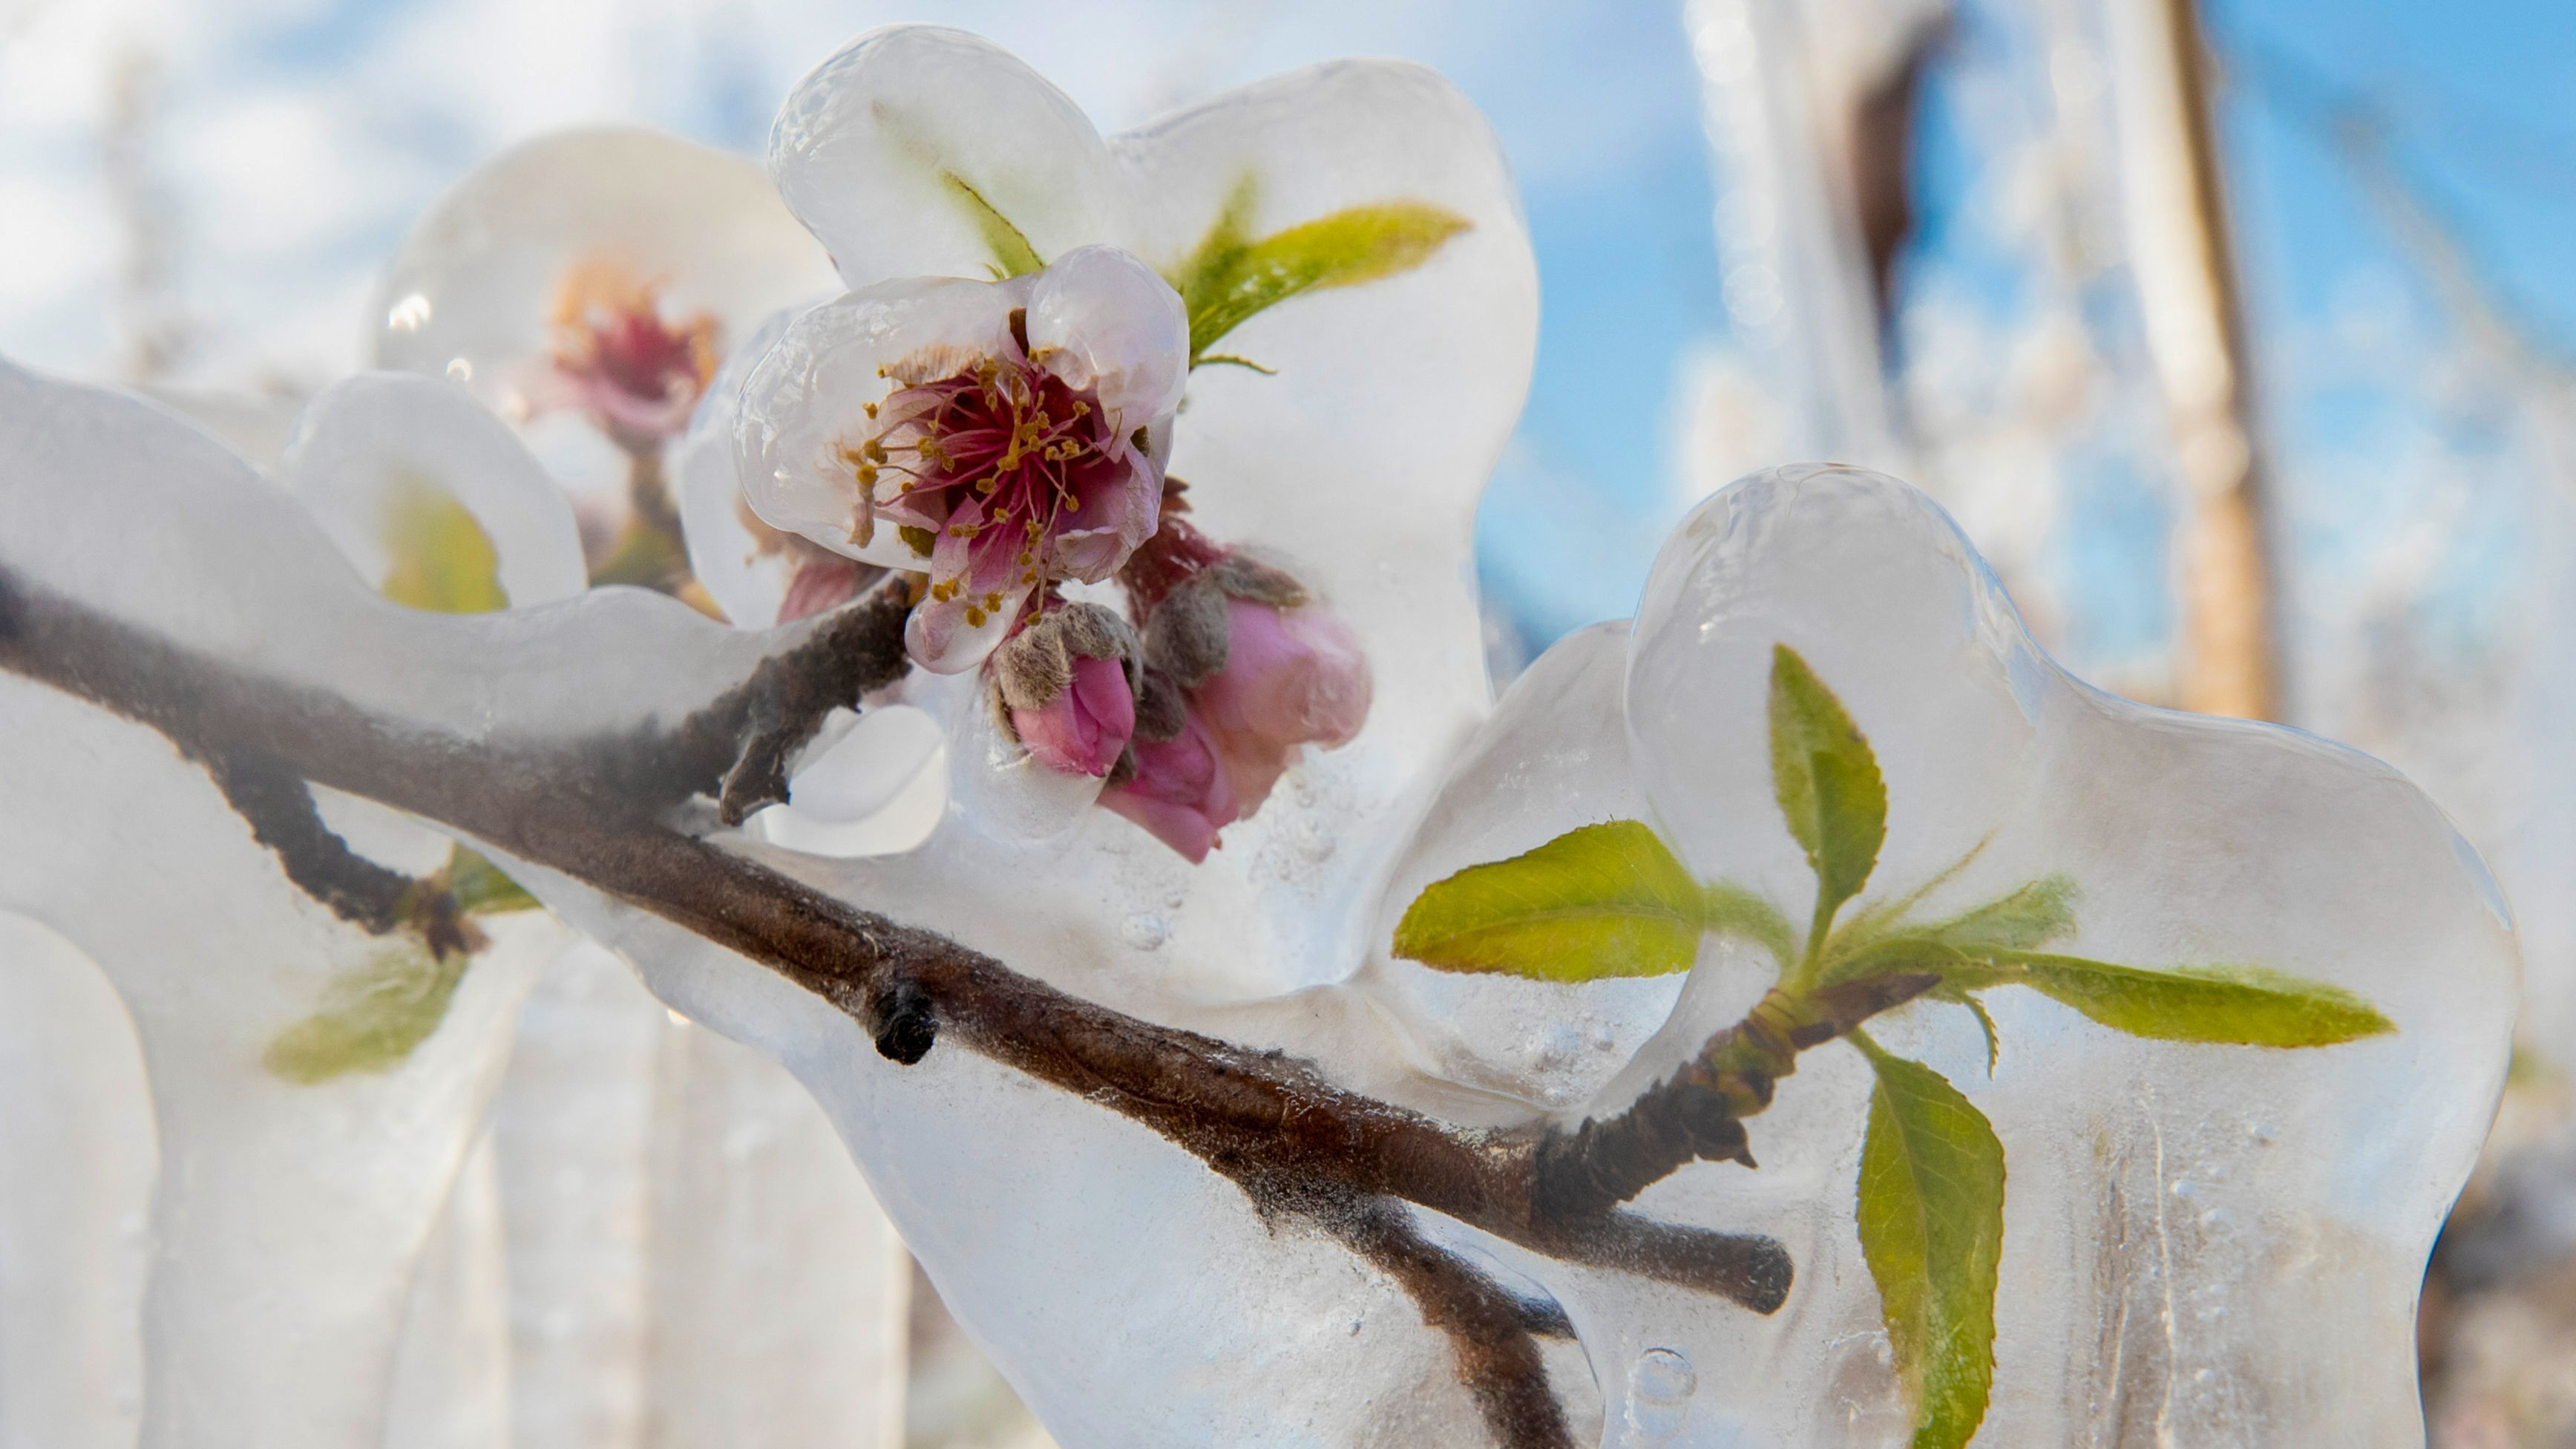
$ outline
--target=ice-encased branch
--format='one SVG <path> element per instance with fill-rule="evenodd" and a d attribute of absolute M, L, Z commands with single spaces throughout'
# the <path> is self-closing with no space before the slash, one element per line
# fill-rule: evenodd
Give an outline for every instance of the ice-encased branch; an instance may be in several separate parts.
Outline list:
<path fill-rule="evenodd" d="M 1768 1108 L 1778 1079 L 1793 1074 L 1798 1054 L 1848 1034 L 1872 1017 L 1916 998 L 1941 983 L 1937 975 L 1909 972 L 1872 976 L 1795 994 L 1774 988 L 1738 1023 L 1719 1032 L 1695 1055 L 1616 1115 L 1583 1121 L 1573 1132 L 1549 1130 L 1536 1145 L 1533 1192 L 1542 1213 L 1561 1220 L 1580 1220 L 1606 1213 L 1693 1160 L 1734 1161 L 1754 1167 L 1744 1121 Z"/>
<path fill-rule="evenodd" d="M 1393 1275 L 1458 1347 L 1462 1376 L 1500 1439 L 1515 1448 L 1560 1442 L 1516 1378 L 1537 1364 L 1532 1335 L 1549 1327 L 1463 1262 L 1419 1239 L 1392 1203 L 1409 1202 L 1559 1260 L 1626 1271 L 1771 1312 L 1786 1298 L 1793 1267 L 1778 1242 L 1655 1221 L 1609 1207 L 1568 1213 L 1542 1201 L 1539 1134 L 1470 1131 L 1334 1086 L 1303 1062 L 1124 1015 L 1057 990 L 957 942 L 851 905 L 691 834 L 674 821 L 692 797 L 717 797 L 731 816 L 783 794 L 784 763 L 832 709 L 902 673 L 902 602 L 882 595 L 838 611 L 680 725 L 575 739 L 465 739 L 432 726 L 373 713 L 328 690 L 282 682 L 213 658 L 0 571 L 0 666 L 152 727 L 199 761 L 258 756 L 301 778 L 439 822 L 518 858 L 553 869 L 778 972 L 855 1019 L 889 1058 L 915 1062 L 939 1040 L 973 1051 L 1144 1124 L 1241 1186 L 1262 1208 L 1311 1218 Z"/>

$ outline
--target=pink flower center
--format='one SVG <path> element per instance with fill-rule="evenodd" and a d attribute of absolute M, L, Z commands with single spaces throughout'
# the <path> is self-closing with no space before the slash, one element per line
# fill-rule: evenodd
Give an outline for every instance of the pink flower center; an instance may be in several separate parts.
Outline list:
<path fill-rule="evenodd" d="M 553 307 L 553 369 L 570 389 L 569 401 L 589 411 L 618 439 L 631 445 L 657 441 L 679 431 L 716 370 L 715 318 L 703 313 L 666 321 L 659 302 L 659 283 L 641 279 L 621 261 L 593 257 L 575 265 L 559 283 Z"/>
<path fill-rule="evenodd" d="M 1134 464 L 1092 390 L 1074 388 L 1035 361 L 987 357 L 947 376 L 902 387 L 868 412 L 881 425 L 873 438 L 841 450 L 874 511 L 899 524 L 916 552 L 934 555 L 931 600 L 966 599 L 966 623 L 977 628 L 1017 592 L 1055 577 L 1053 542 L 1064 532 L 1107 524 L 1106 494 L 1128 477 Z M 946 539 L 964 544 L 963 567 L 950 567 L 956 546 L 940 547 Z M 874 528 L 871 516 L 862 521 L 862 534 Z"/>
<path fill-rule="evenodd" d="M 656 313 L 628 311 L 588 320 L 588 352 L 599 375 L 612 386 L 631 397 L 656 401 L 685 397 L 693 401 L 705 384 L 704 347 L 698 328 L 672 329 Z"/>

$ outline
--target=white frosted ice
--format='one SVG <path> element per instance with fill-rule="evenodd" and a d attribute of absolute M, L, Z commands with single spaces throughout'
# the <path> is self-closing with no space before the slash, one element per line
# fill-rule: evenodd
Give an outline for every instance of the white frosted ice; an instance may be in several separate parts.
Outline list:
<path fill-rule="evenodd" d="M 1255 234 L 1390 195 L 1432 202 L 1471 225 L 1418 270 L 1278 305 L 1228 339 L 1267 367 L 1194 373 L 1172 460 L 1207 531 L 1273 552 L 1348 619 L 1377 673 L 1376 708 L 1352 745 L 1306 759 L 1202 867 L 1097 809 L 1055 833 L 1002 828 L 972 691 L 944 692 L 946 811 L 918 847 L 844 859 L 759 827 L 717 839 L 839 898 L 948 935 L 1062 989 L 1151 1020 L 1307 1058 L 1334 1081 L 1478 1127 L 1526 1130 L 1617 1110 L 1755 1001 L 1763 958 L 1710 939 L 1687 977 L 1570 986 L 1448 975 L 1388 955 L 1393 924 L 1427 883 L 1602 819 L 1647 819 L 1691 868 L 1795 904 L 1809 877 L 1773 799 L 1763 676 L 1777 644 L 1798 650 L 1867 731 L 1893 801 L 1869 901 L 1935 881 L 1934 910 L 2062 871 L 2082 888 L 2080 952 L 2144 965 L 2259 964 L 2349 990 L 2387 1015 L 2394 1034 L 2296 1052 L 2117 1037 L 2028 992 L 1992 991 L 2000 1061 L 1961 1009 L 1924 1000 L 1872 1024 L 1887 1049 L 1937 1067 L 1993 1122 L 2010 1166 L 1989 1444 L 2417 1445 L 2411 1314 L 2426 1250 L 2493 1110 L 2517 988 L 2511 923 L 2477 859 L 2424 797 L 2382 765 L 2286 730 L 2149 711 L 2088 690 L 2038 651 L 1966 541 L 1921 495 L 1878 475 L 1815 467 L 1760 474 L 1709 500 L 1666 546 L 1635 624 L 1574 635 L 1488 710 L 1467 563 L 1468 512 L 1515 416 L 1533 341 L 1535 290 L 1511 184 L 1482 121 L 1436 78 L 1400 65 L 1331 65 L 1227 96 L 1141 133 L 1102 143 L 1059 93 L 984 46 L 902 30 L 870 38 L 809 80 L 777 132 L 791 204 L 826 232 L 878 194 L 920 208 L 904 149 L 928 134 L 991 167 L 993 198 L 1045 253 L 1104 238 L 1158 262 L 1184 255 L 1252 173 Z M 668 1007 L 786 1065 L 822 1106 L 949 1305 L 1065 1445 L 1471 1445 L 1491 1442 L 1444 1337 L 1394 1282 L 1291 1214 L 1266 1217 L 1197 1158 L 1096 1102 L 1043 1085 L 951 1042 L 898 1067 L 836 1008 L 673 924 L 545 869 L 511 866 L 562 919 L 629 960 Z M 273 1343 L 232 1320 L 354 1324 L 313 1353 L 382 1364 L 401 1295 L 384 1244 L 423 1241 L 470 1135 L 461 1116 L 399 1155 L 339 1137 L 230 1045 L 269 1033 L 348 933 L 288 891 L 199 770 L 142 728 L 0 675 L 0 715 L 30 748 L 0 756 L 0 905 L 45 912 L 121 985 L 151 1063 L 165 1149 L 301 1169 L 213 1173 L 215 1207 L 166 1229 L 149 1322 L 156 1423 L 184 1423 L 283 1391 Z M 463 619 L 412 614 L 376 600 L 315 527 L 208 439 L 139 404 L 0 370 L 0 567 L 206 653 L 474 744 L 632 731 L 673 721 L 811 627 L 735 631 L 633 590 Z M 1798 1273 L 1779 1313 L 1560 1262 L 1420 1213 L 1422 1231 L 1570 1318 L 1578 1339 L 1544 1349 L 1550 1385 L 1584 1439 L 1622 1445 L 1893 1446 L 1912 1434 L 1851 1210 L 1869 1072 L 1849 1050 L 1821 1046 L 1750 1126 L 1761 1165 L 1690 1164 L 1637 1198 L 1646 1216 L 1778 1239 Z M 664 1282 L 712 1315 L 795 1265 L 738 1237 Z M 941 271 L 977 234 L 926 226 L 839 259 L 843 274 Z M 434 1036 L 399 1071 L 333 1091 L 469 1090 L 461 1028 Z M 298 1402 L 312 1433 L 356 1431 L 373 1401 L 352 1390 Z M 586 1144 L 649 1178 L 633 1109 Z M 896 55 L 871 110 L 823 81 Z M 450 1016 L 488 1019 L 499 974 L 477 965 Z M 366 1171 L 286 1192 L 323 1154 Z M 853 766 L 852 798 L 909 799 Z M 631 1343 L 582 1363 L 631 1373 Z M 363 1186 L 317 1221 L 312 1194 Z"/>
<path fill-rule="evenodd" d="M 21 916 L 0 915 L 0 1113 L 0 1445 L 8 1449 L 131 1449 L 142 1405 L 142 1307 L 155 1150 L 151 1107 L 131 1018 L 98 967 L 61 935 Z"/>

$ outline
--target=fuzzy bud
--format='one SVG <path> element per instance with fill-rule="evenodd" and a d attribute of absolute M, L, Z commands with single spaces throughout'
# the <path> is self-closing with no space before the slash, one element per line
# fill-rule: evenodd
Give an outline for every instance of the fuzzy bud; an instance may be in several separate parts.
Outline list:
<path fill-rule="evenodd" d="M 1118 763 L 1135 731 L 1139 642 L 1132 627 L 1114 612 L 1093 604 L 1069 604 L 1047 612 L 1012 636 L 993 656 L 993 672 L 1000 699 L 1016 737 L 1042 765 L 1059 772 L 1104 777 Z"/>

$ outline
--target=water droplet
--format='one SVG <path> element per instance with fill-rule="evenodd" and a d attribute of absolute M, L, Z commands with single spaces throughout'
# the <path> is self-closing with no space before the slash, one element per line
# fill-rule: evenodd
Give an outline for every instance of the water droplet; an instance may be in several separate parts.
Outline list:
<path fill-rule="evenodd" d="M 1631 1366 L 1624 1415 L 1629 1432 L 1626 1442 L 1639 1447 L 1667 1444 L 1678 1435 L 1688 1414 L 1690 1400 L 1697 1387 L 1697 1376 L 1686 1355 L 1668 1348 L 1653 1348 L 1643 1352 Z"/>
<path fill-rule="evenodd" d="M 1150 951 L 1159 948 L 1167 939 L 1168 927 L 1160 916 L 1149 913 L 1139 913 L 1128 916 L 1121 926 L 1122 939 L 1131 947 L 1138 950 Z"/>
<path fill-rule="evenodd" d="M 475 374 L 471 361 L 463 357 L 451 358 L 446 367 L 446 374 L 451 380 L 461 384 L 469 383 Z"/>
<path fill-rule="evenodd" d="M 1307 860 L 1319 861 L 1331 856 L 1336 845 L 1314 816 L 1299 816 L 1288 828 L 1287 835 L 1294 849 Z"/>

